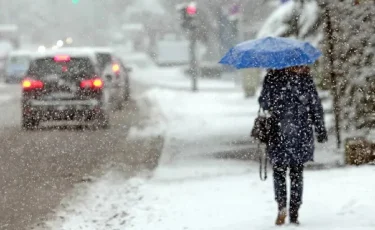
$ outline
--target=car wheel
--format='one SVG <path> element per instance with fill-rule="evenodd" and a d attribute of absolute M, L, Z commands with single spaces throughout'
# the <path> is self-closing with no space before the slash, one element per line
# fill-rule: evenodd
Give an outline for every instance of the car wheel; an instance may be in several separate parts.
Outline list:
<path fill-rule="evenodd" d="M 124 109 L 125 107 L 125 100 L 126 102 L 125 97 L 121 97 L 118 102 L 117 109 L 117 110 L 121 110 L 120 111 Z"/>
<path fill-rule="evenodd" d="M 118 110 L 123 110 L 125 107 L 130 98 L 130 90 L 128 86 L 127 86 L 124 91 L 123 94 L 123 96 L 118 103 Z"/>
<path fill-rule="evenodd" d="M 39 125 L 39 121 L 33 118 L 29 118 L 23 117 L 22 122 L 22 128 L 26 130 L 33 130 L 37 129 Z"/>
<path fill-rule="evenodd" d="M 129 101 L 130 97 L 130 88 L 129 79 L 128 81 L 127 79 L 126 84 L 124 95 L 125 93 L 124 98 L 125 101 Z"/>
<path fill-rule="evenodd" d="M 104 110 L 104 112 L 100 113 L 98 117 L 96 118 L 95 123 L 95 128 L 105 129 L 109 129 L 110 127 L 110 119 L 108 113 L 107 114 Z"/>
<path fill-rule="evenodd" d="M 100 127 L 102 129 L 110 129 L 110 124 L 108 119 L 107 119 L 103 121 Z"/>
<path fill-rule="evenodd" d="M 100 120 L 99 123 L 99 127 L 102 129 L 109 129 L 110 127 L 110 123 L 109 118 L 104 118 Z"/>
<path fill-rule="evenodd" d="M 125 101 L 129 101 L 130 99 L 130 90 L 128 87 L 125 92 L 124 99 Z"/>

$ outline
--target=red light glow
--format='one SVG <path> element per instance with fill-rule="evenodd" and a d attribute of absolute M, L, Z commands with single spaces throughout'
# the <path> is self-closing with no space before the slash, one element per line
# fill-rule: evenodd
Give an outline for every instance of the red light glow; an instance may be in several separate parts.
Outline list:
<path fill-rule="evenodd" d="M 104 81 L 103 83 L 102 79 L 98 78 L 93 78 L 95 79 L 90 79 L 81 81 L 80 86 L 81 88 L 86 89 L 101 89 L 104 85 Z"/>
<path fill-rule="evenodd" d="M 44 87 L 44 83 L 41 81 L 28 78 L 27 78 L 22 81 L 22 86 L 23 90 L 27 90 L 42 89 Z"/>
<path fill-rule="evenodd" d="M 113 64 L 112 67 L 112 71 L 116 73 L 119 72 L 120 68 L 121 67 L 117 64 Z"/>
<path fill-rule="evenodd" d="M 70 56 L 66 55 L 57 55 L 59 56 L 55 56 L 54 59 L 55 62 L 66 62 L 70 61 Z"/>
<path fill-rule="evenodd" d="M 197 11 L 197 9 L 195 5 L 190 5 L 188 6 L 187 6 L 186 10 L 187 14 L 191 15 L 195 15 Z"/>

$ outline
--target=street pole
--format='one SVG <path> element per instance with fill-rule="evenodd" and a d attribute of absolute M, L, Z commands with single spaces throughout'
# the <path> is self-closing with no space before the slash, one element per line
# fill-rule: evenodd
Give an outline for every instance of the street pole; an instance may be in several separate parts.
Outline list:
<path fill-rule="evenodd" d="M 196 2 L 191 2 L 188 4 L 180 4 L 175 7 L 180 12 L 182 21 L 182 28 L 186 29 L 189 40 L 189 56 L 190 62 L 188 74 L 190 75 L 191 79 L 191 88 L 193 92 L 198 91 L 197 83 L 198 79 L 198 70 L 196 49 L 197 43 L 197 18 L 196 20 L 197 9 Z"/>
<path fill-rule="evenodd" d="M 198 79 L 198 70 L 196 54 L 196 49 L 197 39 L 196 28 L 194 24 L 190 29 L 190 45 L 189 50 L 190 48 L 190 69 L 192 84 L 192 90 L 193 92 L 198 91 L 197 83 Z"/>
<path fill-rule="evenodd" d="M 341 145 L 340 122 L 340 108 L 336 73 L 334 69 L 334 41 L 333 30 L 331 14 L 329 6 L 325 2 L 324 7 L 324 12 L 325 30 L 324 30 L 328 44 L 328 53 L 327 51 L 329 66 L 329 70 L 331 85 L 331 93 L 333 97 L 333 106 L 335 122 L 335 130 L 337 142 L 337 148 L 340 149 Z"/>

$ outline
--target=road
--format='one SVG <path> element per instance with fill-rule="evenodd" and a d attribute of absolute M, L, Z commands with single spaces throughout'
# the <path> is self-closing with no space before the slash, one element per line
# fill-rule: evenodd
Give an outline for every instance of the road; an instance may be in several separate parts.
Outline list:
<path fill-rule="evenodd" d="M 49 127 L 34 131 L 23 131 L 20 126 L 20 88 L 16 86 L 5 87 L 0 84 L 0 98 L 4 99 L 0 103 L 1 114 L 0 121 L 0 229 L 27 229 L 29 225 L 42 220 L 57 206 L 62 198 L 68 193 L 75 183 L 80 183 L 85 176 L 104 170 L 107 165 L 114 162 L 127 165 L 127 171 L 129 175 L 145 168 L 150 169 L 155 166 L 163 143 L 162 138 L 147 139 L 135 141 L 131 141 L 126 139 L 129 128 L 142 122 L 148 116 L 147 109 L 138 108 L 136 102 L 130 102 L 123 111 L 114 112 L 111 117 L 111 128 L 107 130 L 78 129 L 73 127 L 64 127 L 60 129 L 56 127 Z M 133 84 L 133 96 L 145 90 L 143 86 Z M 12 99 L 5 100 L 7 94 Z"/>

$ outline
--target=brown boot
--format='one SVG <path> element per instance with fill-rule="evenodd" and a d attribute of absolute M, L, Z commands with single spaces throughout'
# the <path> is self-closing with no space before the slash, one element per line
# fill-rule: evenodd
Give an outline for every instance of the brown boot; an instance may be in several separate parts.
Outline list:
<path fill-rule="evenodd" d="M 286 208 L 283 208 L 279 210 L 277 218 L 275 222 L 276 225 L 281 226 L 279 225 L 284 225 L 285 223 L 285 221 L 287 214 Z"/>

